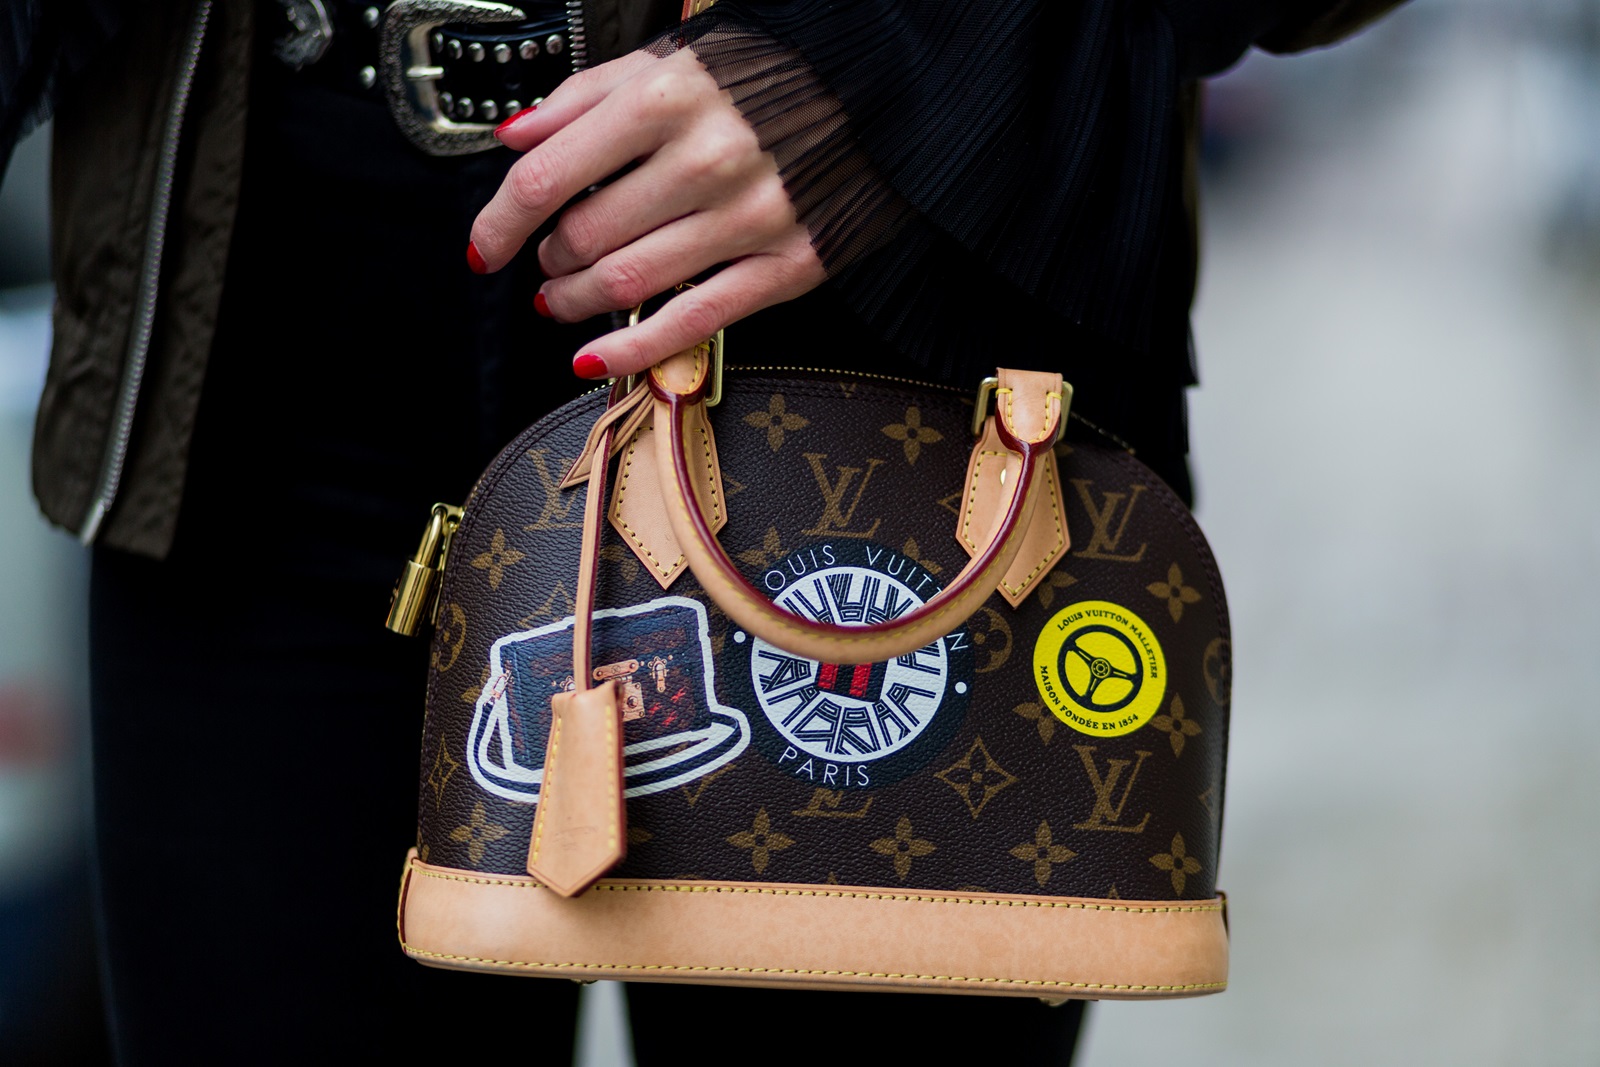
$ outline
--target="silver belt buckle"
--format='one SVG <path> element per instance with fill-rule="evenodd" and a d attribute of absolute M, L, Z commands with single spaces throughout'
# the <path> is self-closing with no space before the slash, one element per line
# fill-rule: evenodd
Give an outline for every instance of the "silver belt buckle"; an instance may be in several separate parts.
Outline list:
<path fill-rule="evenodd" d="M 518 7 L 486 0 L 396 0 L 384 10 L 379 43 L 379 71 L 388 106 L 402 133 L 412 144 L 431 156 L 469 155 L 496 146 L 493 123 L 458 122 L 446 116 L 440 102 L 436 83 L 444 72 L 442 67 L 427 63 L 429 34 L 449 23 L 488 23 L 524 21 L 527 17 Z"/>

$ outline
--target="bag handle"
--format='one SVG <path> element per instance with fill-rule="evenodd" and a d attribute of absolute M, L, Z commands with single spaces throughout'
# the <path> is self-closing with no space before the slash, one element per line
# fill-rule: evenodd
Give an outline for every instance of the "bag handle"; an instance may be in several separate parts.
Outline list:
<path fill-rule="evenodd" d="M 1001 370 L 993 428 L 1007 452 L 997 519 L 969 562 L 944 590 L 918 608 L 894 620 L 862 626 L 842 626 L 799 618 L 777 606 L 746 580 L 719 544 L 696 497 L 687 444 L 696 422 L 705 418 L 705 395 L 712 362 L 690 350 L 650 369 L 646 383 L 654 398 L 656 430 L 667 429 L 667 446 L 656 451 L 668 519 L 690 567 L 709 596 L 742 628 L 791 653 L 824 662 L 865 663 L 886 661 L 926 646 L 962 625 L 994 592 L 1020 550 L 1038 500 L 1043 469 L 1062 427 L 1062 377 L 1058 374 Z"/>

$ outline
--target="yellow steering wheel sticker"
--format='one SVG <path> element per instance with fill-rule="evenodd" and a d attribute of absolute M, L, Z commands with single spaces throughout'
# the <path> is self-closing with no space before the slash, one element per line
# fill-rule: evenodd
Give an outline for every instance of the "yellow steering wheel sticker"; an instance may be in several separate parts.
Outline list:
<path fill-rule="evenodd" d="M 1059 720 L 1081 733 L 1097 736 L 1117 736 L 1131 733 L 1149 722 L 1161 705 L 1166 686 L 1166 666 L 1163 651 L 1146 621 L 1124 607 L 1107 601 L 1090 600 L 1070 604 L 1051 618 L 1036 640 L 1033 659 L 1034 678 L 1045 704 Z"/>

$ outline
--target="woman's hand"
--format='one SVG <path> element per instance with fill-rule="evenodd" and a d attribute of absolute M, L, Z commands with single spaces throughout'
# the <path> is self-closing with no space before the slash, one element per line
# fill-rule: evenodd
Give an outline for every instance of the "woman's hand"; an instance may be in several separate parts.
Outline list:
<path fill-rule="evenodd" d="M 729 265 L 691 289 L 684 290 L 639 324 L 597 338 L 572 362 L 576 373 L 586 378 L 632 374 L 715 334 L 717 330 L 762 308 L 797 297 L 821 284 L 825 274 L 782 184 L 772 157 L 761 150 L 752 128 L 687 48 L 662 59 L 639 52 L 572 76 L 536 108 L 507 121 L 496 134 L 507 147 L 524 152 L 473 226 L 467 259 L 479 273 L 498 269 L 510 261 L 534 230 L 577 194 L 638 160 L 640 166 L 564 211 L 554 231 L 537 249 L 547 280 L 534 301 L 540 312 L 567 323 L 634 306 L 722 262 Z"/>

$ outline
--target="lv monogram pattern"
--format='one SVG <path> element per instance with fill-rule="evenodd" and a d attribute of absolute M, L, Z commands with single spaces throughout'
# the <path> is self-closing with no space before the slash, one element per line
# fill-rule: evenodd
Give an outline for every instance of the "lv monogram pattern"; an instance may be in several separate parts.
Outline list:
<path fill-rule="evenodd" d="M 946 640 L 947 652 L 884 665 L 798 665 L 764 657 L 686 572 L 665 595 L 673 599 L 640 645 L 597 650 L 594 664 L 627 691 L 628 784 L 650 782 L 650 761 L 681 762 L 687 773 L 629 795 L 629 854 L 613 876 L 780 882 L 1155 900 L 1209 898 L 1215 887 L 1232 655 L 1223 590 L 1207 546 L 1183 506 L 1149 469 L 1077 424 L 1058 448 L 1072 551 L 1018 610 L 996 596 Z M 754 585 L 793 589 L 827 609 L 864 618 L 935 590 L 967 562 L 953 534 L 970 440 L 971 398 L 820 373 L 769 378 L 729 371 L 725 402 L 711 413 L 731 506 L 721 542 Z M 496 676 L 490 668 L 496 640 L 559 625 L 572 614 L 584 490 L 557 488 L 602 402 L 593 394 L 532 426 L 485 474 L 452 546 L 434 645 L 420 770 L 419 843 L 431 863 L 484 872 L 523 874 L 536 803 L 489 790 L 475 769 L 486 761 L 539 769 L 548 699 L 570 674 L 570 662 Z M 1143 618 L 1163 650 L 1169 678 L 1153 718 L 1125 736 L 1094 736 L 1054 715 L 1037 690 L 1032 659 L 1042 629 L 1067 605 L 1105 600 Z M 664 596 L 607 524 L 597 609 L 640 609 Z M 743 716 L 749 741 L 731 758 L 695 755 L 710 730 Z M 498 733 L 474 732 L 474 716 L 496 684 L 511 690 Z M 872 745 L 898 749 L 878 762 L 861 756 Z"/>

